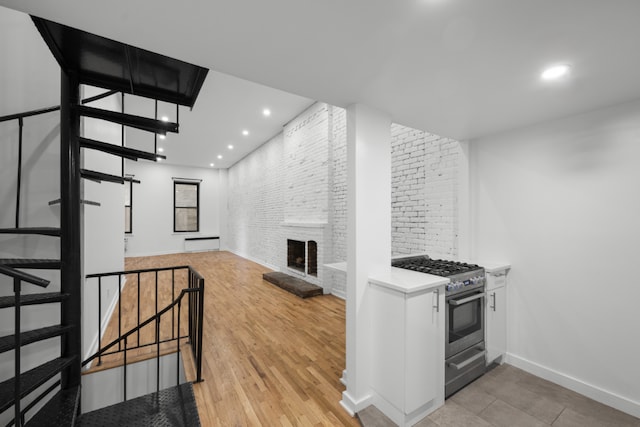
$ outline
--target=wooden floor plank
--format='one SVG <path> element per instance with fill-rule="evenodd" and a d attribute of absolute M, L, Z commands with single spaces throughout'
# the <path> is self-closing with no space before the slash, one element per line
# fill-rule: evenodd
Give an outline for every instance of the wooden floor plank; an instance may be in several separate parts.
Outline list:
<path fill-rule="evenodd" d="M 359 426 L 358 421 L 347 414 L 339 403 L 344 386 L 339 382 L 345 365 L 345 305 L 343 300 L 330 295 L 302 299 L 262 280 L 262 275 L 271 270 L 225 251 L 132 258 L 126 259 L 126 270 L 179 265 L 191 265 L 205 277 L 204 343 L 203 348 L 203 383 L 194 384 L 194 393 L 203 426 Z M 131 289 L 127 295 L 123 294 L 123 307 L 129 314 L 137 313 L 137 305 L 124 298 L 136 298 Z M 155 290 L 152 285 L 144 284 L 147 304 L 155 305 Z M 158 299 L 159 306 L 170 301 L 170 291 L 161 284 Z"/>

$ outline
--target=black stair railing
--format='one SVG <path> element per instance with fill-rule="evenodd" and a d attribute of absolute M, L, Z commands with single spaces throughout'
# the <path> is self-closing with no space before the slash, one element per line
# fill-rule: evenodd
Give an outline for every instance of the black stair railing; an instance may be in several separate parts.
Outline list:
<path fill-rule="evenodd" d="M 160 390 L 160 370 L 161 344 L 176 342 L 176 386 L 179 382 L 180 343 L 185 341 L 191 348 L 195 367 L 195 382 L 202 382 L 202 354 L 204 299 L 204 279 L 196 270 L 189 266 L 174 266 L 161 268 L 143 269 L 86 275 L 87 279 L 96 279 L 98 290 L 98 350 L 81 364 L 85 367 L 93 361 L 97 361 L 97 366 L 101 365 L 105 357 L 122 353 L 123 364 L 113 367 L 121 367 L 123 371 L 123 398 L 127 401 L 127 375 L 128 353 L 133 350 L 151 346 L 156 346 L 156 391 Z M 102 297 L 105 286 L 103 279 L 117 277 L 117 306 L 105 323 L 114 329 L 117 321 L 117 337 L 106 344 L 102 343 L 104 330 L 103 324 Z M 146 327 L 155 327 L 152 340 L 141 337 L 141 331 Z M 131 297 L 135 302 L 135 313 L 123 313 L 123 303 L 131 307 Z M 124 326 L 123 316 L 129 318 L 134 314 L 135 320 L 133 327 Z M 187 330 L 183 333 L 183 306 L 187 311 Z M 142 320 L 142 311 L 148 311 L 150 304 L 153 314 Z M 169 304 L 161 308 L 159 302 L 161 298 L 171 300 Z M 162 321 L 170 322 L 170 326 L 162 328 Z M 125 286 L 129 287 L 129 292 L 123 292 L 123 277 Z"/>
<path fill-rule="evenodd" d="M 20 229 L 20 213 L 21 193 L 22 171 L 23 138 L 24 118 L 36 116 L 53 112 L 60 111 L 60 105 L 41 109 L 32 110 L 20 113 L 8 115 L 0 117 L 0 123 L 14 120 L 18 120 L 18 151 L 17 168 L 16 191 L 15 230 Z M 83 100 L 81 104 L 87 104 L 110 96 L 119 92 L 115 91 L 107 91 L 100 94 Z"/>
<path fill-rule="evenodd" d="M 22 425 L 23 418 L 21 409 L 22 381 L 20 380 L 21 372 L 21 294 L 22 282 L 33 284 L 43 288 L 49 286 L 49 281 L 12 268 L 0 264 L 0 274 L 13 278 L 15 300 L 14 311 L 14 376 L 14 411 L 15 409 L 14 422 L 18 425 Z"/>

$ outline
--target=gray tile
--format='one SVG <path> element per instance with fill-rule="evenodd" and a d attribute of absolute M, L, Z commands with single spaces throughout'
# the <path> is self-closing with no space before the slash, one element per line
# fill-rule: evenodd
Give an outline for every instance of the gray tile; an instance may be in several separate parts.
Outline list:
<path fill-rule="evenodd" d="M 449 399 L 442 408 L 438 409 L 427 417 L 441 427 L 490 427 L 491 425 L 486 421 L 459 405 Z"/>
<path fill-rule="evenodd" d="M 529 378 L 521 380 L 517 383 L 524 388 L 537 394 L 543 396 L 560 404 L 573 411 L 598 422 L 600 426 L 631 427 L 639 427 L 640 423 L 639 419 L 608 406 L 595 401 L 587 397 L 573 391 L 540 378 L 533 376 Z"/>
<path fill-rule="evenodd" d="M 432 421 L 427 417 L 426 417 L 412 427 L 439 427 L 436 423 Z"/>
<path fill-rule="evenodd" d="M 390 419 L 383 414 L 379 409 L 372 405 L 357 413 L 358 418 L 360 422 L 363 427 L 397 427 L 397 425 Z"/>
<path fill-rule="evenodd" d="M 561 414 L 558 418 L 551 426 L 558 427 L 601 427 L 603 426 L 601 422 L 597 420 L 590 417 L 585 416 L 576 412 L 571 409 L 567 408 Z"/>
<path fill-rule="evenodd" d="M 549 425 L 528 414 L 498 399 L 478 415 L 483 419 L 491 423 L 491 425 L 499 427 L 511 427 L 515 426 L 522 427 L 544 427 Z"/>
<path fill-rule="evenodd" d="M 475 383 L 472 383 L 452 396 L 450 400 L 463 407 L 473 413 L 478 414 L 496 400 L 494 396 L 490 394 L 483 388 Z"/>
<path fill-rule="evenodd" d="M 547 424 L 553 423 L 565 407 L 561 404 L 544 396 L 535 393 L 522 386 L 518 383 L 512 383 L 506 382 L 499 385 L 494 389 L 490 391 L 492 395 L 517 409 L 521 410 Z"/>
<path fill-rule="evenodd" d="M 604 427 L 640 427 L 640 419 L 634 417 L 618 410 L 583 396 L 579 399 L 577 399 L 567 404 L 567 409 L 577 413 L 587 418 L 592 419 Z"/>

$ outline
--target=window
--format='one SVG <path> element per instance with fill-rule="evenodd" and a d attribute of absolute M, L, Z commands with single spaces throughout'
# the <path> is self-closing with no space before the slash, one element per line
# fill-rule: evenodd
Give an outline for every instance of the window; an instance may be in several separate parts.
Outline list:
<path fill-rule="evenodd" d="M 132 234 L 132 200 L 133 180 L 129 180 L 129 181 L 125 183 L 125 232 L 127 234 Z"/>
<path fill-rule="evenodd" d="M 199 183 L 183 182 L 174 182 L 174 232 L 195 232 L 199 231 Z"/>

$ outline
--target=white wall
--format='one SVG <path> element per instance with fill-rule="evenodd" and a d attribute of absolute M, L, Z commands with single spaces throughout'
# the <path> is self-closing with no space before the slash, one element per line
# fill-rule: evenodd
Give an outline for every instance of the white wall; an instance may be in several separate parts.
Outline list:
<path fill-rule="evenodd" d="M 184 252 L 184 237 L 219 236 L 220 230 L 220 205 L 221 201 L 220 172 L 216 169 L 190 168 L 141 160 L 137 162 L 126 161 L 126 173 L 134 175 L 142 183 L 133 185 L 133 211 L 132 234 L 127 236 L 126 256 L 144 256 Z M 200 184 L 200 231 L 196 233 L 173 233 L 173 177 L 203 180 Z M 124 197 L 121 216 L 124 216 Z"/>
<path fill-rule="evenodd" d="M 513 265 L 509 278 L 508 347 L 511 361 L 515 364 L 640 417 L 640 371 L 634 363 L 640 359 L 639 316 L 640 287 L 635 277 L 638 261 L 640 234 L 640 198 L 637 187 L 640 182 L 640 102 L 635 102 L 470 142 L 473 233 L 473 256 L 477 259 L 508 261 Z"/>
<path fill-rule="evenodd" d="M 60 73 L 59 68 L 28 15 L 0 7 L 0 116 L 8 115 L 51 106 L 59 104 Z M 59 112 L 24 119 L 21 204 L 20 226 L 59 226 L 59 206 L 49 206 L 47 202 L 59 198 Z M 0 228 L 15 227 L 16 185 L 18 150 L 18 120 L 0 123 L 0 222 Z M 60 257 L 59 238 L 47 236 L 30 236 L 0 235 L 0 258 L 18 258 L 25 257 L 56 258 Z M 59 337 L 25 346 L 22 350 L 22 369 L 26 370 L 59 356 Z M 40 305 L 21 309 L 23 330 L 59 323 L 58 304 Z M 0 314 L 0 337 L 14 333 L 14 309 L 1 309 Z M 0 353 L 0 381 L 13 377 L 14 352 Z M 53 292 L 60 290 L 59 271 L 38 271 L 32 273 L 52 281 L 47 290 Z M 0 274 L 0 296 L 13 295 L 12 280 Z M 0 415 L 0 424 L 5 425 L 13 418 L 13 406 Z M 24 293 L 42 292 L 40 287 L 24 284 Z"/>
<path fill-rule="evenodd" d="M 124 375 L 123 368 L 111 368 L 82 376 L 81 401 L 81 413 L 85 413 L 124 401 Z M 127 364 L 127 400 L 156 392 L 157 362 L 154 357 L 143 361 Z M 176 366 L 179 371 L 179 384 L 185 383 L 185 374 L 182 356 L 177 361 L 178 353 L 172 353 L 160 357 L 160 390 L 171 387 L 176 386 Z"/>

